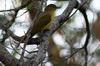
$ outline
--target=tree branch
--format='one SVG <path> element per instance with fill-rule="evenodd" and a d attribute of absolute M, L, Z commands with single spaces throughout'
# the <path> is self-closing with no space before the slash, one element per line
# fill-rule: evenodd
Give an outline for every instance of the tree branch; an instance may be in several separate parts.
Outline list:
<path fill-rule="evenodd" d="M 11 11 L 17 11 L 25 7 L 31 3 L 31 0 L 25 0 L 27 1 L 20 6 L 16 8 L 7 10 L 0 10 L 0 12 L 4 12 Z"/>
<path fill-rule="evenodd" d="M 41 37 L 41 42 L 38 48 L 38 52 L 36 56 L 31 59 L 33 60 L 28 61 L 32 64 L 34 65 L 32 66 L 38 66 L 38 64 L 39 64 L 44 60 L 46 56 L 46 52 L 48 47 L 48 40 L 51 34 L 55 32 L 63 23 L 64 25 L 64 21 L 65 23 L 66 21 L 69 17 L 69 16 L 74 8 L 75 6 L 76 8 L 77 2 L 76 0 L 70 0 L 69 5 L 68 6 L 60 16 L 55 17 L 53 21 L 52 20 L 53 24 L 47 29 L 49 30 L 44 31 Z M 59 24 L 60 23 L 62 24 Z"/>
<path fill-rule="evenodd" d="M 0 61 L 6 66 L 16 66 L 18 62 L 18 60 L 7 51 L 4 46 L 0 43 Z"/>
<path fill-rule="evenodd" d="M 16 35 L 3 24 L 3 22 L 0 22 L 0 26 L 8 35 L 9 36 L 10 36 L 17 41 L 20 41 L 21 40 L 23 36 L 21 37 L 16 36 Z M 38 38 L 33 38 L 29 40 L 27 45 L 37 44 L 38 45 L 40 41 L 40 39 Z M 24 41 L 25 40 L 21 41 L 24 42 Z"/>
<path fill-rule="evenodd" d="M 86 12 L 87 7 L 87 1 L 88 0 L 82 0 L 81 3 L 82 4 L 80 5 L 84 4 L 84 5 L 78 10 L 83 14 L 85 21 L 86 27 L 87 35 L 85 43 L 83 47 L 85 51 L 85 64 L 83 65 L 87 66 L 88 62 L 88 52 L 87 47 L 89 42 L 90 36 L 91 35 L 90 32 L 90 28 L 89 23 Z M 85 3 L 86 3 L 85 5 L 84 3 Z"/>

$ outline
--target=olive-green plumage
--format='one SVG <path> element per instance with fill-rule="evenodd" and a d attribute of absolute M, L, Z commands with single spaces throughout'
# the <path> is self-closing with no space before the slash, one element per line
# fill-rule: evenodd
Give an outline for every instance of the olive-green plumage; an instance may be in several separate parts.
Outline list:
<path fill-rule="evenodd" d="M 55 5 L 51 4 L 49 5 L 45 8 L 44 12 L 40 14 L 36 21 L 33 25 L 31 35 L 33 36 L 40 31 L 47 29 L 50 25 L 51 24 L 51 20 L 54 18 L 54 14 L 57 7 Z"/>

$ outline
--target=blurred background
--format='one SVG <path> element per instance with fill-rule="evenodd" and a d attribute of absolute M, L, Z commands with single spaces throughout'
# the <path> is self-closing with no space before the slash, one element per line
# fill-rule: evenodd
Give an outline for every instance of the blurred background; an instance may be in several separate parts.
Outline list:
<path fill-rule="evenodd" d="M 49 41 L 49 45 L 47 55 L 47 57 L 44 62 L 45 64 L 45 66 L 65 66 L 65 64 L 66 62 L 68 66 L 81 66 L 83 65 L 85 61 L 84 60 L 84 55 L 85 55 L 83 50 L 80 51 L 76 53 L 76 54 L 69 58 L 68 57 L 79 48 L 80 48 L 84 45 L 86 38 L 85 20 L 84 19 L 82 14 L 78 11 L 70 18 L 70 19 L 66 21 L 67 22 L 60 27 L 62 28 L 60 28 L 50 37 Z M 90 24 L 91 34 L 90 40 L 88 46 L 88 66 L 100 66 L 100 32 L 100 0 L 88 0 L 87 12 L 88 18 Z M 27 31 L 31 23 L 33 17 L 34 17 L 35 12 L 34 8 L 33 11 L 30 6 L 32 5 L 30 5 L 25 8 L 24 8 L 17 12 L 16 19 L 12 21 L 12 16 L 14 13 L 13 11 L 5 12 L 0 12 L 0 22 L 4 22 L 5 25 L 10 27 L 9 28 L 9 29 L 14 32 L 17 36 L 23 36 Z M 21 47 L 20 47 L 17 49 L 16 50 L 15 46 L 18 42 L 9 36 L 9 37 L 6 38 L 4 44 L 8 51 L 17 58 L 19 59 L 20 55 L 18 53 L 22 52 L 21 51 Z M 28 0 L 0 0 L 0 6 L 1 6 L 0 10 L 5 10 L 15 8 L 19 6 L 24 2 Z M 61 14 L 68 5 L 69 1 L 70 0 L 49 0 L 47 1 L 47 5 L 50 4 L 54 4 L 60 8 L 56 10 L 56 12 L 55 16 L 57 16 Z M 31 52 L 34 51 L 32 50 L 37 51 L 37 45 L 28 45 L 26 49 L 27 50 L 25 54 L 25 56 L 30 57 L 32 55 Z M 0 30 L 0 39 L 1 41 L 4 36 L 2 36 L 6 33 L 1 29 Z M 43 10 L 45 6 L 43 6 L 41 10 L 41 11 Z M 72 13 L 74 13 L 76 9 L 74 9 Z M 28 11 L 26 10 L 31 9 Z M 79 2 L 81 1 L 79 0 L 78 0 Z M 35 6 L 38 7 L 38 6 L 39 5 Z M 20 45 L 23 46 L 23 44 Z M 68 60 L 65 59 L 68 58 Z M 0 65 L 2 66 L 2 64 Z M 15 51 L 14 49 L 15 48 Z"/>

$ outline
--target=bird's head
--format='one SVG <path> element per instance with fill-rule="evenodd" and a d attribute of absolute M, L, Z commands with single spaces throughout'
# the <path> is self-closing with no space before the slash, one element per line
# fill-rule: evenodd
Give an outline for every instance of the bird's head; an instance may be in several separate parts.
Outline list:
<path fill-rule="evenodd" d="M 53 4 L 49 4 L 51 5 L 46 6 L 45 11 L 55 11 L 57 8 L 58 7 Z"/>

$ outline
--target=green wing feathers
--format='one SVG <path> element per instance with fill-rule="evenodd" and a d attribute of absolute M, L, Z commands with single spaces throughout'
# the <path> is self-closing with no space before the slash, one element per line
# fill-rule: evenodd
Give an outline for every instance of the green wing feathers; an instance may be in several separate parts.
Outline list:
<path fill-rule="evenodd" d="M 44 30 L 48 28 L 50 24 L 51 18 L 50 14 L 47 12 L 42 12 L 44 13 L 40 14 L 33 26 L 32 28 L 32 32 L 31 35 L 33 36 L 37 33 L 42 30 Z"/>

